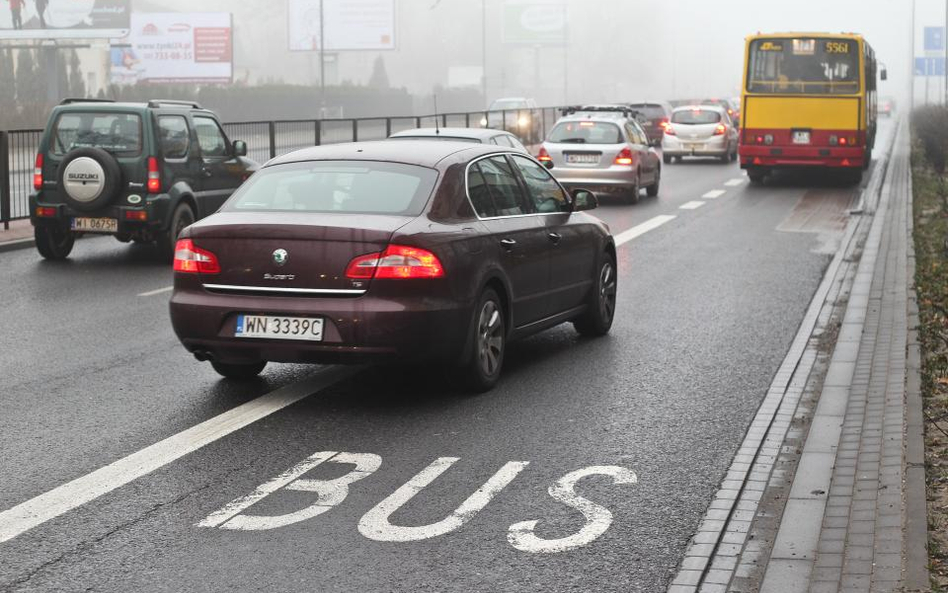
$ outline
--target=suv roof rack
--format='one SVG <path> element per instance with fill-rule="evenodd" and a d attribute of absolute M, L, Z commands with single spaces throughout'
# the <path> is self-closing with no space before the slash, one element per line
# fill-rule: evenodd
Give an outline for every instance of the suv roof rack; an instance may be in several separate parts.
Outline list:
<path fill-rule="evenodd" d="M 195 101 L 177 100 L 153 99 L 148 101 L 148 107 L 153 108 L 158 108 L 164 105 L 169 105 L 190 107 L 194 109 L 204 109 L 201 105 Z"/>
<path fill-rule="evenodd" d="M 643 115 L 639 110 L 623 105 L 588 105 L 584 106 L 572 106 L 561 109 L 563 116 L 573 115 L 577 113 L 620 113 L 626 117 L 638 120 L 642 119 Z"/>
<path fill-rule="evenodd" d="M 58 104 L 63 105 L 67 105 L 77 103 L 113 103 L 116 101 L 112 99 L 96 98 L 65 98 Z"/>

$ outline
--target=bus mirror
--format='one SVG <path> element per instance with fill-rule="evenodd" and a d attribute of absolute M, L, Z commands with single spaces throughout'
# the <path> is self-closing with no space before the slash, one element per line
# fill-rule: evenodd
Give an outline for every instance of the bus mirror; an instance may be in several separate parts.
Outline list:
<path fill-rule="evenodd" d="M 886 81 L 887 79 L 887 70 L 883 68 L 881 71 L 880 76 L 880 77 L 882 81 Z"/>

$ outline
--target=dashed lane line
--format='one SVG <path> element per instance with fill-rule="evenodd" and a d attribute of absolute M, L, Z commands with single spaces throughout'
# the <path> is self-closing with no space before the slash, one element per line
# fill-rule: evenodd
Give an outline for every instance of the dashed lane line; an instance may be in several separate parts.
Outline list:
<path fill-rule="evenodd" d="M 689 201 L 679 206 L 680 209 L 687 210 L 694 210 L 703 206 L 708 202 L 700 201 Z"/>
<path fill-rule="evenodd" d="M 713 190 L 708 192 L 701 197 L 705 199 L 715 199 L 720 197 L 726 194 L 726 190 Z"/>
<path fill-rule="evenodd" d="M 736 178 L 728 181 L 724 183 L 725 186 L 730 187 L 736 187 L 742 185 L 746 182 L 746 178 Z"/>
<path fill-rule="evenodd" d="M 329 366 L 304 380 L 284 387 L 239 406 L 83 476 L 0 513 L 0 543 L 10 540 L 27 531 L 123 486 L 226 436 L 355 374 L 362 367 Z"/>
<path fill-rule="evenodd" d="M 677 216 L 669 215 L 660 215 L 627 230 L 615 236 L 615 245 L 618 247 L 659 227 L 675 219 Z"/>
<path fill-rule="evenodd" d="M 168 292 L 170 292 L 173 290 L 173 286 L 168 286 L 166 287 L 141 293 L 136 296 L 143 297 L 149 297 Z"/>

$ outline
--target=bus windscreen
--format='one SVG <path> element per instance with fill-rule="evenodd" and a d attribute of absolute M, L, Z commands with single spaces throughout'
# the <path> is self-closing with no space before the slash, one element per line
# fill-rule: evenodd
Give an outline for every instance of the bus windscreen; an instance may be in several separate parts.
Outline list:
<path fill-rule="evenodd" d="M 781 38 L 777 39 L 758 39 L 751 42 L 747 91 L 753 93 L 800 94 L 856 94 L 860 90 L 859 45 L 857 41 L 850 39 L 806 38 Z"/>

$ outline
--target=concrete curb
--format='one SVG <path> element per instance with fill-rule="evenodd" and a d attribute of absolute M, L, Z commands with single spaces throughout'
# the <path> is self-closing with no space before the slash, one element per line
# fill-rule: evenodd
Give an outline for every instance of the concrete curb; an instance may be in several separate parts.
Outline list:
<path fill-rule="evenodd" d="M 22 239 L 0 242 L 0 253 L 35 247 L 35 240 L 31 238 Z"/>

